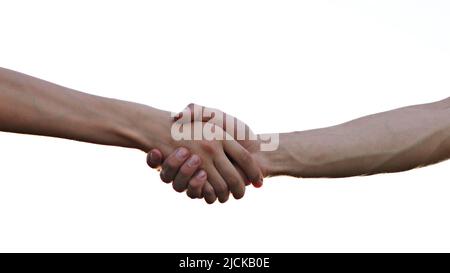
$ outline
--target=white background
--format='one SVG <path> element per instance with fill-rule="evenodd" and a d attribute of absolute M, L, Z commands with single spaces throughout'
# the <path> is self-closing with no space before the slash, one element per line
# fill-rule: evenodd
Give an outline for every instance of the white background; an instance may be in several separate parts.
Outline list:
<path fill-rule="evenodd" d="M 448 97 L 450 88 L 450 5 L 448 1 L 126 1 L 15 1 L 0 1 L 0 65 L 86 92 L 148 104 L 158 108 L 176 111 L 193 102 L 219 108 L 237 116 L 251 125 L 256 132 L 285 132 L 333 125 L 364 115 L 413 104 L 435 101 Z M 160 181 L 158 173 L 145 165 L 145 155 L 139 151 L 40 137 L 0 133 L 0 251 L 113 251 L 188 252 L 231 251 L 273 252 L 424 251 L 450 251 L 450 203 L 449 162 L 404 173 L 330 180 L 324 179 L 303 180 L 285 177 L 267 179 L 262 189 L 248 188 L 245 199 L 209 206 L 199 200 L 191 200 Z"/>

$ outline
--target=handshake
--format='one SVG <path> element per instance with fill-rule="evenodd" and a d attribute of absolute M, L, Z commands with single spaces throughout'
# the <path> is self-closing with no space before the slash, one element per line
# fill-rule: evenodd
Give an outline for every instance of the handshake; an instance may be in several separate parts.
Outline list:
<path fill-rule="evenodd" d="M 156 146 L 163 149 L 148 149 L 147 163 L 152 168 L 161 167 L 161 179 L 167 183 L 172 182 L 173 188 L 178 192 L 186 191 L 189 198 L 204 198 L 207 203 L 214 203 L 217 198 L 222 203 L 228 201 L 230 191 L 236 199 L 243 198 L 246 186 L 252 184 L 256 187 L 262 187 L 263 177 L 282 175 L 306 178 L 324 177 L 335 178 L 403 171 L 440 162 L 450 157 L 450 98 L 437 102 L 401 108 L 360 118 L 341 124 L 324 128 L 288 133 L 255 135 L 245 123 L 219 110 L 191 104 L 182 112 L 171 117 L 171 144 Z M 177 147 L 170 151 L 166 146 Z"/>
<path fill-rule="evenodd" d="M 237 200 L 244 196 L 246 186 L 252 184 L 256 187 L 262 187 L 263 177 L 282 175 L 305 178 L 322 177 L 334 178 L 403 171 L 440 162 L 450 158 L 450 98 L 435 102 L 405 107 L 363 117 L 341 124 L 324 128 L 280 134 L 255 134 L 244 122 L 219 110 L 191 104 L 183 111 L 177 115 L 145 105 L 86 94 L 7 69 L 0 68 L 0 131 L 64 138 L 92 143 L 140 149 L 146 152 L 148 165 L 153 168 L 161 168 L 161 179 L 167 183 L 171 183 L 177 192 L 186 192 L 190 198 L 204 198 L 209 205 L 217 200 L 223 203 L 229 199 L 230 192 Z"/>
<path fill-rule="evenodd" d="M 153 148 L 147 155 L 147 162 L 150 167 L 160 169 L 161 180 L 167 183 L 172 183 L 173 189 L 178 192 L 186 192 L 188 197 L 203 199 L 210 205 L 218 199 L 222 204 L 229 199 L 230 192 L 237 199 L 243 198 L 245 191 L 245 187 L 251 184 L 259 189 L 263 184 L 263 177 L 268 175 L 263 153 L 277 150 L 279 140 L 277 134 L 263 135 L 255 135 L 247 124 L 234 117 L 219 110 L 198 105 L 190 104 L 181 112 L 172 116 L 171 137 L 179 146 L 165 158 L 159 149 Z"/>

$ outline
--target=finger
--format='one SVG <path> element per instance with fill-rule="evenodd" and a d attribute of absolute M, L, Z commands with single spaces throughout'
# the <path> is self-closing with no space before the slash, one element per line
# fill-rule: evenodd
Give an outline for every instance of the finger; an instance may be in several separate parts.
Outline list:
<path fill-rule="evenodd" d="M 207 175 L 205 171 L 204 170 L 200 170 L 190 179 L 187 190 L 187 195 L 191 198 L 202 198 L 202 190 L 204 186 L 207 182 Z"/>
<path fill-rule="evenodd" d="M 181 167 L 176 175 L 175 179 L 173 181 L 173 186 L 174 190 L 178 192 L 182 192 L 187 189 L 188 183 L 190 179 L 201 165 L 201 158 L 197 155 L 194 154 L 189 157 L 184 163 Z"/>
<path fill-rule="evenodd" d="M 152 149 L 147 155 L 147 163 L 149 167 L 154 168 L 158 168 L 161 164 L 163 160 L 163 156 L 161 152 L 157 149 Z"/>
<path fill-rule="evenodd" d="M 217 197 L 215 193 L 215 191 L 211 184 L 207 181 L 204 185 L 203 190 L 203 195 L 205 199 L 205 200 L 208 204 L 212 204 L 216 201 Z"/>
<path fill-rule="evenodd" d="M 261 180 L 257 182 L 253 182 L 249 181 L 244 172 L 239 166 L 234 163 L 235 164 L 233 164 L 236 169 L 239 173 L 241 177 L 244 181 L 245 182 L 245 186 L 249 186 L 251 183 L 255 188 L 259 188 L 263 186 L 263 180 Z"/>
<path fill-rule="evenodd" d="M 183 123 L 190 123 L 196 121 L 208 122 L 210 120 L 214 117 L 214 113 L 211 113 L 206 115 L 204 111 L 205 107 L 197 104 L 190 103 L 183 111 L 174 116 L 174 121 L 180 121 Z"/>
<path fill-rule="evenodd" d="M 220 174 L 227 184 L 229 189 L 233 195 L 235 199 L 240 199 L 244 196 L 245 192 L 245 183 L 236 169 L 226 156 L 224 153 L 223 156 L 219 156 L 219 157 L 215 159 L 215 165 Z"/>
<path fill-rule="evenodd" d="M 262 180 L 257 182 L 252 182 L 252 183 L 255 188 L 259 188 L 263 186 L 263 181 Z"/>
<path fill-rule="evenodd" d="M 178 118 L 185 117 L 182 122 L 191 122 L 195 121 L 210 122 L 222 128 L 226 132 L 231 135 L 235 140 L 237 136 L 243 137 L 242 141 L 246 139 L 247 133 L 249 134 L 249 140 L 256 139 L 256 135 L 252 131 L 247 124 L 233 116 L 222 111 L 218 109 L 203 106 L 191 103 L 182 112 L 178 114 Z M 232 125 L 229 127 L 226 125 Z"/>
<path fill-rule="evenodd" d="M 234 140 L 224 140 L 223 143 L 224 150 L 228 157 L 234 160 L 238 165 L 244 172 L 249 180 L 252 182 L 258 182 L 262 180 L 262 174 L 260 169 L 256 161 L 249 152 L 238 143 Z"/>
<path fill-rule="evenodd" d="M 213 187 L 215 194 L 220 202 L 222 203 L 226 202 L 229 198 L 229 190 L 227 184 L 222 177 L 216 168 L 211 168 L 206 170 L 208 174 L 208 180 L 212 187 Z"/>
<path fill-rule="evenodd" d="M 187 192 L 186 190 L 186 194 L 189 198 L 193 199 L 196 199 L 197 197 L 196 198 L 192 190 L 188 187 Z"/>
<path fill-rule="evenodd" d="M 244 182 L 245 184 L 245 186 L 247 186 L 253 183 L 251 182 L 250 182 L 243 170 L 235 163 L 233 163 L 234 168 L 235 168 Z"/>
<path fill-rule="evenodd" d="M 189 156 L 190 155 L 189 151 L 185 148 L 183 147 L 179 147 L 181 148 L 176 149 L 173 153 L 169 155 L 162 165 L 162 169 L 160 174 L 161 180 L 167 183 L 171 183 L 176 176 L 176 175 L 179 169 Z"/>

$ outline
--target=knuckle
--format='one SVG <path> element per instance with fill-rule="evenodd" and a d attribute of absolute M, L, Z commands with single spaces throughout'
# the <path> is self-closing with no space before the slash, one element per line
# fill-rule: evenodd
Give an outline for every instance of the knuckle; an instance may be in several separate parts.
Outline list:
<path fill-rule="evenodd" d="M 169 160 L 167 160 L 166 164 L 162 167 L 169 171 L 172 171 L 178 168 L 180 164 L 180 163 L 173 159 Z"/>
<path fill-rule="evenodd" d="M 214 148 L 214 145 L 212 141 L 203 139 L 204 140 L 202 140 L 198 143 L 202 146 L 200 147 L 208 148 L 212 148 L 210 149 Z"/>
<path fill-rule="evenodd" d="M 191 173 L 190 168 L 181 168 L 179 171 L 178 175 L 183 178 L 187 178 L 191 175 L 192 171 Z"/>
<path fill-rule="evenodd" d="M 228 183 L 232 189 L 233 188 L 238 187 L 241 183 L 241 179 L 239 177 L 233 176 L 235 177 L 231 177 L 228 181 Z"/>
<path fill-rule="evenodd" d="M 201 181 L 197 179 L 192 179 L 189 184 L 189 188 L 190 187 L 195 190 L 201 187 L 202 185 L 202 181 Z"/>
<path fill-rule="evenodd" d="M 209 155 L 215 154 L 217 150 L 217 146 L 213 141 L 203 140 L 199 142 L 200 148 L 204 151 Z"/>

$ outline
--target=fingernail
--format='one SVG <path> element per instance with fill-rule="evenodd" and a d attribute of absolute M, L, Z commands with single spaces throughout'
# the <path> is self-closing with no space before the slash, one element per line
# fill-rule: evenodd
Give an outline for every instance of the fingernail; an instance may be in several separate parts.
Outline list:
<path fill-rule="evenodd" d="M 200 170 L 197 175 L 197 178 L 203 179 L 206 178 L 206 172 L 204 170 Z"/>
<path fill-rule="evenodd" d="M 179 160 L 183 160 L 187 157 L 188 153 L 188 151 L 187 150 L 183 148 L 179 148 L 176 152 L 176 156 Z"/>
<path fill-rule="evenodd" d="M 261 179 L 260 181 L 254 182 L 252 183 L 255 188 L 259 188 L 263 186 L 263 182 Z"/>
<path fill-rule="evenodd" d="M 155 152 L 151 151 L 150 154 L 150 159 L 153 163 L 156 159 L 156 155 Z"/>
<path fill-rule="evenodd" d="M 198 156 L 197 155 L 193 155 L 188 161 L 187 164 L 189 167 L 193 167 L 199 164 L 200 160 Z"/>

